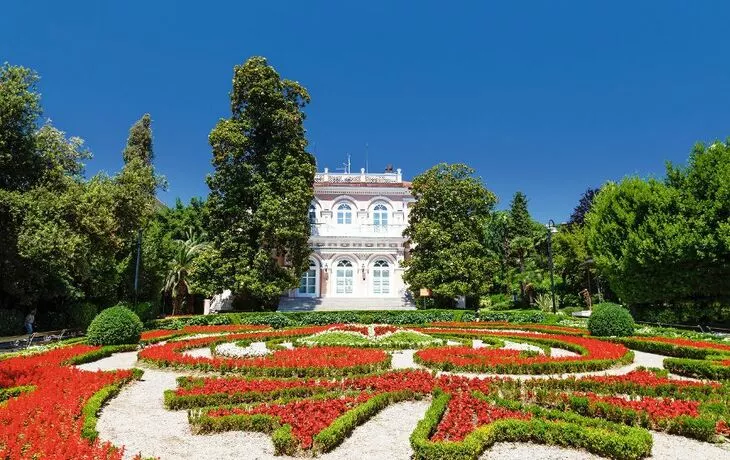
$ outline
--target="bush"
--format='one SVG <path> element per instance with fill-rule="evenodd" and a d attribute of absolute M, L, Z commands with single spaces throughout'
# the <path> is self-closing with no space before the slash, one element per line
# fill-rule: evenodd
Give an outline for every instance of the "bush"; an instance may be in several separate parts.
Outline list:
<path fill-rule="evenodd" d="M 23 312 L 18 310 L 4 309 L 0 309 L 0 335 L 7 336 L 17 335 L 23 333 L 23 327 L 24 317 Z"/>
<path fill-rule="evenodd" d="M 88 302 L 84 302 L 73 306 L 69 309 L 70 326 L 86 331 L 89 326 L 97 314 L 97 308 L 95 304 Z"/>
<path fill-rule="evenodd" d="M 159 314 L 159 307 L 151 302 L 139 302 L 136 306 L 132 305 L 125 305 L 136 314 L 143 323 L 156 319 Z"/>
<path fill-rule="evenodd" d="M 99 313 L 91 323 L 87 331 L 87 342 L 92 345 L 113 345 L 138 343 L 140 338 L 143 327 L 142 322 L 136 314 L 128 308 L 121 306 L 116 306 L 106 309 Z"/>
<path fill-rule="evenodd" d="M 633 335 L 635 326 L 634 320 L 628 310 L 617 304 L 609 303 L 603 303 L 595 306 L 589 319 L 588 324 L 589 331 L 593 336 L 602 337 L 612 336 L 619 337 L 629 336 Z"/>

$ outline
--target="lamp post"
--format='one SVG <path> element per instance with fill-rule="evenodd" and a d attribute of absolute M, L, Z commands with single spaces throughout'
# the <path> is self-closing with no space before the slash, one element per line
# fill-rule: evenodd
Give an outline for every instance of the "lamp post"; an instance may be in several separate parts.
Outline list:
<path fill-rule="evenodd" d="M 556 314 L 556 301 L 555 297 L 554 276 L 554 270 L 552 252 L 552 234 L 557 232 L 557 228 L 553 220 L 551 219 L 547 223 L 548 235 L 548 253 L 550 276 L 551 289 L 552 307 L 552 312 Z"/>

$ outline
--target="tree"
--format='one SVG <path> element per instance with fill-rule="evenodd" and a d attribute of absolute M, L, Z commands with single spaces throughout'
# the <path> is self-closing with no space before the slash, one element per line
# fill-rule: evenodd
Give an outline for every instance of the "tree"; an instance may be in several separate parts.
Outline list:
<path fill-rule="evenodd" d="M 6 63 L 0 67 L 0 188 L 7 191 L 26 190 L 34 186 L 43 172 L 41 155 L 36 146 L 36 133 L 42 112 L 40 101 L 40 95 L 37 90 L 36 84 L 39 78 L 35 72 L 26 68 Z"/>
<path fill-rule="evenodd" d="M 519 237 L 530 237 L 532 234 L 533 224 L 527 206 L 528 201 L 526 195 L 522 192 L 519 191 L 515 193 L 510 205 L 508 227 L 509 237 L 512 239 Z"/>
<path fill-rule="evenodd" d="M 577 225 L 581 226 L 584 224 L 585 216 L 589 211 L 595 197 L 601 189 L 599 188 L 588 188 L 583 194 L 580 199 L 578 204 L 571 215 L 568 225 L 571 226 Z"/>
<path fill-rule="evenodd" d="M 151 127 L 151 119 L 150 115 L 146 113 L 130 128 L 127 144 L 123 152 L 123 158 L 126 164 L 135 158 L 140 159 L 144 165 L 152 165 L 153 155 L 153 147 Z"/>
<path fill-rule="evenodd" d="M 668 164 L 666 180 L 644 180 L 634 177 L 606 185 L 597 196 L 586 218 L 588 244 L 600 271 L 606 275 L 611 287 L 623 301 L 633 305 L 672 304 L 689 301 L 697 305 L 707 305 L 716 301 L 727 302 L 730 296 L 727 280 L 730 273 L 730 144 L 717 142 L 708 147 L 701 144 L 695 145 L 685 169 Z"/>
<path fill-rule="evenodd" d="M 484 230 L 497 197 L 484 186 L 481 180 L 473 176 L 474 170 L 463 164 L 449 164 L 443 163 L 433 167 L 414 179 L 411 190 L 416 202 L 410 212 L 409 224 L 403 234 L 414 244 L 410 256 L 403 264 L 406 268 L 404 279 L 412 289 L 429 288 L 435 296 L 450 298 L 462 295 L 481 295 L 487 292 L 492 282 L 498 264 L 489 250 Z"/>
<path fill-rule="evenodd" d="M 140 283 L 135 297 L 134 281 L 136 269 L 137 241 L 151 223 L 158 207 L 155 195 L 157 188 L 164 186 L 164 179 L 155 175 L 153 164 L 153 140 L 150 114 L 144 114 L 130 129 L 126 145 L 122 153 L 124 164 L 122 171 L 115 179 L 116 191 L 115 212 L 119 225 L 119 235 L 122 240 L 122 246 L 116 256 L 120 281 L 118 289 L 119 297 L 126 300 L 142 299 L 155 301 L 156 297 L 148 298 L 138 295 L 142 290 L 146 296 L 158 291 L 155 280 L 159 275 L 151 274 L 151 270 L 162 268 L 145 258 L 141 260 L 140 272 L 141 276 L 140 281 L 154 283 L 145 285 Z"/>
<path fill-rule="evenodd" d="M 187 234 L 187 240 L 175 240 L 176 247 L 172 259 L 169 264 L 168 273 L 165 280 L 164 291 L 171 294 L 173 301 L 173 315 L 186 314 L 191 313 L 191 303 L 188 298 L 191 292 L 189 275 L 192 270 L 195 258 L 205 250 L 209 243 L 204 241 L 190 229 Z"/>
<path fill-rule="evenodd" d="M 227 288 L 258 306 L 274 307 L 282 293 L 298 285 L 299 277 L 308 266 L 310 226 L 306 213 L 312 200 L 315 169 L 315 158 L 305 150 L 307 145 L 303 123 L 305 116 L 302 110 L 310 101 L 309 93 L 299 83 L 284 79 L 261 57 L 253 57 L 234 69 L 233 88 L 231 92 L 231 118 L 219 120 L 209 137 L 213 152 L 214 173 L 208 177 L 210 225 L 214 248 L 221 258 L 209 284 L 215 285 L 219 291 Z"/>

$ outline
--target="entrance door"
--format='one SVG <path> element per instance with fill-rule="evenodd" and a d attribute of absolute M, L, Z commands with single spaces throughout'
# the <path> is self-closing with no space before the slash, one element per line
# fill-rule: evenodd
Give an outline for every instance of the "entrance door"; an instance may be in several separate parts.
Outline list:
<path fill-rule="evenodd" d="M 337 263 L 335 277 L 336 286 L 335 287 L 335 293 L 338 295 L 349 295 L 353 293 L 353 287 L 354 271 L 352 263 L 348 260 L 342 260 Z"/>
<path fill-rule="evenodd" d="M 317 277 L 317 266 L 314 261 L 310 260 L 309 265 L 309 269 L 301 276 L 300 281 L 300 285 L 297 292 L 298 297 L 317 297 Z"/>
<path fill-rule="evenodd" d="M 372 274 L 373 292 L 374 295 L 390 295 L 390 268 L 388 262 L 382 259 L 376 261 L 373 265 L 373 276 Z"/>

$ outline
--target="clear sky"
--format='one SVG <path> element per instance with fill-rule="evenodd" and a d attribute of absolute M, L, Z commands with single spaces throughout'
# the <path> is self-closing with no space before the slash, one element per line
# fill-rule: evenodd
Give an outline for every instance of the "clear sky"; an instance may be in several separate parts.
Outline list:
<path fill-rule="evenodd" d="M 354 170 L 364 166 L 367 143 L 370 171 L 379 172 L 389 163 L 402 168 L 408 179 L 440 161 L 469 163 L 506 207 L 516 189 L 526 192 L 534 218 L 566 220 L 585 188 L 632 174 L 662 176 L 666 159 L 683 164 L 693 143 L 730 137 L 730 1 L 507 1 L 498 2 L 298 1 L 225 2 L 141 1 L 6 1 L 0 15 L 0 60 L 31 67 L 40 73 L 45 115 L 70 135 L 83 137 L 94 154 L 86 172 L 118 171 L 129 126 L 145 112 L 152 113 L 157 168 L 169 181 L 169 190 L 159 195 L 166 202 L 208 195 L 204 177 L 212 170 L 207 136 L 219 117 L 228 116 L 232 67 L 253 55 L 265 55 L 283 76 L 303 83 L 313 98 L 307 110 L 307 135 L 320 167 L 338 168 L 350 152 Z"/>

